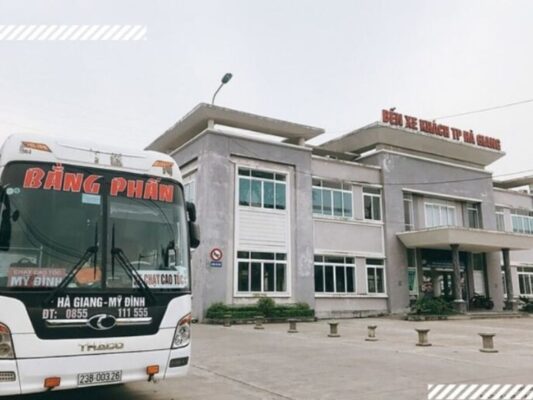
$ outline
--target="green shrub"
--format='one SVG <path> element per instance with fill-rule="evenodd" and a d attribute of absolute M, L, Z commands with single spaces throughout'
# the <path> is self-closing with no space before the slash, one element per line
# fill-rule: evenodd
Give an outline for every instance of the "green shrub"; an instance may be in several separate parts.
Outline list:
<path fill-rule="evenodd" d="M 216 313 L 225 312 L 226 308 L 227 308 L 225 304 L 221 302 L 218 302 L 211 304 L 208 310 L 208 312 Z"/>
<path fill-rule="evenodd" d="M 261 298 L 256 305 L 226 305 L 222 303 L 214 303 L 207 309 L 206 318 L 216 320 L 220 320 L 224 319 L 226 314 L 230 314 L 232 319 L 237 320 L 249 320 L 258 315 L 262 315 L 267 318 L 274 319 L 303 318 L 314 318 L 314 310 L 310 308 L 308 304 L 304 303 L 277 305 L 271 298 Z"/>
<path fill-rule="evenodd" d="M 445 315 L 453 313 L 454 311 L 453 307 L 443 298 L 438 297 L 436 298 L 422 298 L 417 300 L 412 309 L 413 312 L 417 314 L 432 315 Z"/>
<path fill-rule="evenodd" d="M 257 307 L 260 311 L 263 316 L 267 317 L 271 317 L 273 314 L 275 307 L 276 309 L 276 304 L 274 300 L 272 298 L 266 297 L 261 297 L 257 302 Z"/>

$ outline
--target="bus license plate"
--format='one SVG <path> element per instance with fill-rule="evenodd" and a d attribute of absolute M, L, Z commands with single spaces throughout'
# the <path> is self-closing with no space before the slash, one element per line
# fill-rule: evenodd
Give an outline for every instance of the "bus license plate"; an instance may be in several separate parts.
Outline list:
<path fill-rule="evenodd" d="M 122 370 L 116 370 L 114 371 L 109 371 L 86 373 L 78 374 L 78 386 L 84 386 L 101 384 L 106 383 L 116 383 L 121 382 L 122 376 Z"/>

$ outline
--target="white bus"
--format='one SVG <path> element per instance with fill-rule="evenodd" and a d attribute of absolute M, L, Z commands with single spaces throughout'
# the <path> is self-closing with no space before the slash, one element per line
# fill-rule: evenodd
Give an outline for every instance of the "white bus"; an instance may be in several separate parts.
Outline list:
<path fill-rule="evenodd" d="M 27 135 L 13 135 L 6 140 L 0 152 L 0 396 L 138 381 L 154 381 L 185 375 L 189 366 L 191 310 L 190 248 L 199 245 L 194 205 L 185 202 L 179 168 L 169 156 L 154 152 L 114 149 L 99 145 Z"/>

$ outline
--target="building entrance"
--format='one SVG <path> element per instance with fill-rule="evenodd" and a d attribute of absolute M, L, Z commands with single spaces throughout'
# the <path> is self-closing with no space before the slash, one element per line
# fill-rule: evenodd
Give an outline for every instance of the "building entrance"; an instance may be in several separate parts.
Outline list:
<path fill-rule="evenodd" d="M 420 252 L 420 261 L 422 265 L 423 275 L 423 286 L 420 295 L 430 297 L 441 297 L 449 301 L 453 301 L 459 297 L 463 299 L 467 307 L 476 305 L 480 298 L 486 297 L 486 268 L 483 254 L 474 254 L 467 252 L 459 252 L 459 286 L 454 285 L 454 276 L 452 256 L 452 252 L 445 250 L 423 249 Z M 454 291 L 457 286 L 461 292 L 458 297 Z"/>

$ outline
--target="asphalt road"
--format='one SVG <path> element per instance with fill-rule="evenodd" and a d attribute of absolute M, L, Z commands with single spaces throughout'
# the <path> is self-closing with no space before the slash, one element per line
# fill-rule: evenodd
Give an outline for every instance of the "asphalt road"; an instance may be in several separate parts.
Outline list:
<path fill-rule="evenodd" d="M 156 383 L 140 383 L 18 397 L 24 400 L 96 399 L 101 400 L 141 400 L 270 399 L 302 400 L 317 399 L 326 400 L 359 399 L 368 400 L 403 399 L 408 400 L 427 399 L 427 385 L 438 383 L 498 383 L 533 384 L 533 318 L 514 319 L 411 322 L 387 319 L 361 319 L 340 321 L 340 338 L 327 337 L 329 327 L 325 321 L 298 325 L 299 333 L 289 334 L 285 324 L 265 325 L 265 330 L 254 330 L 251 325 L 234 326 L 229 328 L 218 326 L 194 325 L 193 363 L 188 378 Z M 495 354 L 480 353 L 481 341 L 478 332 L 496 332 L 495 347 L 500 351 Z M 417 339 L 415 328 L 429 328 L 430 347 L 415 347 Z M 377 342 L 364 341 L 369 324 L 377 324 Z"/>

